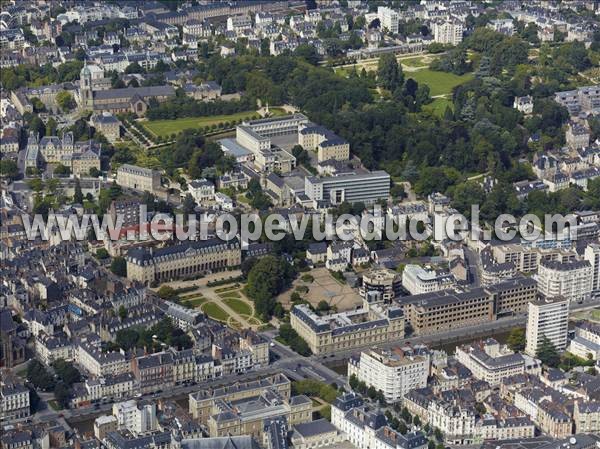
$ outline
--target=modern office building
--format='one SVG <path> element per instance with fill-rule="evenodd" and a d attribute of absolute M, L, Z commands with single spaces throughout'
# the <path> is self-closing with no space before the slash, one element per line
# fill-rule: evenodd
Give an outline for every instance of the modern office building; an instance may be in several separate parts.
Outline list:
<path fill-rule="evenodd" d="M 374 171 L 370 173 L 360 174 L 353 173 L 338 176 L 322 177 L 306 177 L 305 182 L 305 192 L 308 197 L 315 201 L 328 201 L 332 204 L 339 204 L 343 202 L 353 203 L 362 202 L 366 204 L 371 204 L 380 199 L 387 199 L 390 194 L 390 175 L 384 171 Z"/>
<path fill-rule="evenodd" d="M 441 290 L 451 289 L 455 285 L 456 281 L 453 275 L 446 271 L 437 271 L 433 269 L 427 269 L 417 265 L 409 264 L 405 266 L 402 275 L 402 284 L 404 288 L 414 295 L 419 294 L 428 293 Z"/>
<path fill-rule="evenodd" d="M 356 310 L 320 316 L 315 313 L 307 306 L 303 304 L 294 306 L 290 314 L 292 327 L 308 344 L 314 354 L 330 353 L 340 350 L 346 350 L 370 344 L 379 344 L 387 341 L 400 339 L 404 337 L 404 316 L 400 307 L 395 306 L 385 307 L 380 304 L 372 305 L 363 300 L 363 307 Z"/>
<path fill-rule="evenodd" d="M 216 238 L 211 240 L 190 241 L 158 249 L 136 247 L 129 250 L 126 257 L 127 267 L 127 278 L 149 284 L 155 280 L 163 282 L 169 280 L 195 276 L 207 273 L 224 270 L 231 267 L 235 267 L 241 265 L 241 248 L 238 240 L 232 240 L 228 242 Z"/>
<path fill-rule="evenodd" d="M 591 296 L 593 281 L 593 269 L 588 260 L 564 262 L 542 260 L 539 265 L 537 279 L 539 292 L 546 297 L 550 298 L 560 296 L 566 298 L 568 301 L 581 302 L 588 300 Z"/>
<path fill-rule="evenodd" d="M 540 299 L 529 302 L 528 316 L 526 332 L 526 347 L 525 352 L 534 358 L 545 336 L 553 344 L 558 351 L 562 351 L 566 348 L 567 342 L 569 307 L 569 301 L 564 297 L 547 298 Z"/>
<path fill-rule="evenodd" d="M 426 387 L 430 369 L 430 353 L 425 346 L 414 347 L 407 346 L 388 350 L 376 348 L 362 352 L 357 356 L 350 358 L 348 364 L 348 376 L 355 375 L 358 380 L 365 382 L 368 387 L 372 386 L 377 390 L 383 392 L 386 402 L 391 403 L 401 401 L 406 393 L 413 389 Z"/>

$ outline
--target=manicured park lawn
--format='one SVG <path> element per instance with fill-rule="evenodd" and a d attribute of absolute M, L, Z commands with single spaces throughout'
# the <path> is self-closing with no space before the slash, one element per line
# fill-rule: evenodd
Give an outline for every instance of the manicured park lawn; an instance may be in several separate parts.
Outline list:
<path fill-rule="evenodd" d="M 180 302 L 186 306 L 193 308 L 195 308 L 199 306 L 205 302 L 207 300 L 202 297 L 194 297 L 196 298 L 184 299 Z"/>
<path fill-rule="evenodd" d="M 237 313 L 241 315 L 252 316 L 252 309 L 250 305 L 243 301 L 239 299 L 231 297 L 227 297 L 223 299 L 224 303 Z"/>
<path fill-rule="evenodd" d="M 240 298 L 241 296 L 239 292 L 237 291 L 228 291 L 230 292 L 225 292 L 219 295 L 223 298 Z"/>
<path fill-rule="evenodd" d="M 201 128 L 227 122 L 237 121 L 243 119 L 258 118 L 258 112 L 250 110 L 228 115 L 217 115 L 201 117 L 186 117 L 173 120 L 164 120 L 146 121 L 142 122 L 143 126 L 153 133 L 158 136 L 170 135 L 191 128 Z M 273 107 L 268 109 L 272 116 L 277 116 L 284 115 L 285 111 L 281 108 L 277 107 Z"/>
<path fill-rule="evenodd" d="M 218 321 L 226 322 L 230 316 L 220 306 L 211 302 L 207 302 L 202 307 L 202 311 L 212 318 Z"/>
<path fill-rule="evenodd" d="M 251 118 L 257 115 L 256 111 L 245 111 L 234 114 L 226 115 L 218 115 L 202 117 L 188 117 L 172 120 L 164 120 L 146 121 L 142 122 L 146 128 L 156 135 L 162 136 L 166 135 L 168 136 L 173 133 L 177 133 L 185 129 L 206 127 L 207 126 L 217 125 L 221 123 L 234 121 Z"/>
<path fill-rule="evenodd" d="M 427 65 L 424 62 L 422 57 L 413 57 L 415 58 L 411 58 L 401 59 L 399 62 L 404 65 L 411 67 L 418 67 Z"/>
<path fill-rule="evenodd" d="M 595 320 L 599 320 L 600 322 L 600 310 L 592 310 L 591 313 L 591 317 Z"/>
<path fill-rule="evenodd" d="M 405 77 L 413 79 L 419 83 L 423 83 L 428 85 L 430 89 L 430 95 L 433 96 L 450 94 L 453 88 L 471 79 L 474 76 L 471 74 L 467 74 L 460 76 L 451 73 L 434 71 L 429 69 L 424 69 L 405 73 Z"/>

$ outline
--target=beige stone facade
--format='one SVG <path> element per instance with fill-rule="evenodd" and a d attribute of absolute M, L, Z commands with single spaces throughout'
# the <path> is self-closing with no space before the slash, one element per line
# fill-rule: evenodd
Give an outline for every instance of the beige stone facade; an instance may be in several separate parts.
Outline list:
<path fill-rule="evenodd" d="M 203 274 L 240 266 L 241 262 L 241 249 L 238 240 L 227 242 L 217 239 L 185 242 L 180 244 L 154 250 L 140 247 L 134 248 L 128 251 L 126 259 L 127 265 L 127 278 L 145 283 L 150 283 L 154 281 L 164 282 L 177 279 L 189 278 Z"/>
<path fill-rule="evenodd" d="M 324 316 L 318 316 L 304 305 L 295 306 L 292 311 L 290 323 L 294 329 L 308 344 L 312 352 L 316 354 L 327 353 L 355 348 L 367 345 L 381 343 L 392 340 L 397 340 L 404 337 L 404 316 L 400 308 L 392 307 L 385 309 L 380 305 L 369 305 L 365 302 L 365 307 L 357 310 Z"/>
<path fill-rule="evenodd" d="M 116 181 L 120 186 L 136 190 L 145 191 L 152 193 L 156 192 L 161 187 L 161 174 L 159 171 L 145 168 L 128 164 L 123 164 L 117 171 L 117 176 Z"/>

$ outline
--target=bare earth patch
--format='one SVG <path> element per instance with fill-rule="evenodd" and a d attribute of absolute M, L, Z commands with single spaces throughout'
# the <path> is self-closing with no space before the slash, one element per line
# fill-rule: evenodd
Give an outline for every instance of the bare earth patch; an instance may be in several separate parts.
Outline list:
<path fill-rule="evenodd" d="M 358 294 L 349 286 L 334 279 L 326 268 L 316 268 L 309 272 L 314 277 L 314 281 L 311 283 L 304 282 L 299 278 L 294 281 L 292 288 L 278 296 L 278 300 L 285 308 L 289 309 L 291 305 L 290 297 L 296 286 L 305 286 L 309 289 L 308 293 L 301 296 L 312 305 L 316 307 L 320 301 L 325 300 L 332 306 L 336 306 L 338 311 L 354 310 L 356 306 L 362 305 L 362 300 Z"/>

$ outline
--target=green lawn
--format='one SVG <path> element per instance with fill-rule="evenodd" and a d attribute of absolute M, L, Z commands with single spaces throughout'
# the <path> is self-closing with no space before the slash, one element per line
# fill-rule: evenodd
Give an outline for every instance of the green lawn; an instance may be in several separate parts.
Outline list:
<path fill-rule="evenodd" d="M 250 305 L 243 301 L 239 299 L 231 297 L 223 298 L 223 302 L 232 309 L 232 310 L 241 315 L 245 315 L 250 316 L 252 315 L 252 309 Z"/>
<path fill-rule="evenodd" d="M 226 322 L 229 318 L 229 314 L 222 309 L 219 305 L 212 302 L 207 302 L 202 307 L 202 311 L 208 315 L 209 317 L 218 321 Z"/>
<path fill-rule="evenodd" d="M 467 74 L 460 76 L 451 73 L 434 71 L 429 69 L 423 69 L 413 72 L 407 72 L 405 75 L 406 79 L 411 78 L 420 83 L 424 83 L 428 85 L 430 89 L 430 95 L 433 96 L 450 94 L 453 88 L 471 79 L 474 76 L 471 74 Z"/>
<path fill-rule="evenodd" d="M 408 58 L 399 60 L 400 63 L 404 65 L 411 67 L 418 67 L 427 65 L 428 64 L 424 63 L 423 57 L 414 57 L 412 58 Z"/>
<path fill-rule="evenodd" d="M 591 311 L 591 315 L 592 319 L 600 321 L 600 310 L 596 310 L 596 309 Z"/>
<path fill-rule="evenodd" d="M 236 121 L 242 119 L 248 119 L 258 115 L 255 111 L 244 111 L 238 113 L 227 115 L 218 115 L 202 117 L 188 117 L 172 120 L 165 120 L 145 121 L 141 123 L 150 131 L 156 135 L 162 136 L 167 135 L 167 136 L 190 128 L 197 128 L 215 125 L 226 122 Z"/>
<path fill-rule="evenodd" d="M 221 294 L 219 295 L 223 298 L 241 298 L 241 296 L 239 292 L 237 291 L 230 291 Z"/>
<path fill-rule="evenodd" d="M 453 102 L 448 98 L 441 97 L 433 99 L 433 102 L 423 106 L 423 110 L 430 111 L 435 115 L 442 117 L 445 112 L 447 106 L 453 109 Z"/>
<path fill-rule="evenodd" d="M 227 115 L 218 115 L 202 117 L 186 117 L 173 120 L 165 120 L 145 121 L 140 123 L 154 134 L 159 136 L 170 135 L 173 133 L 177 133 L 185 129 L 196 128 L 201 128 L 209 126 L 216 125 L 227 122 L 237 121 L 241 119 L 259 118 L 257 112 L 251 110 Z M 272 116 L 279 116 L 287 114 L 281 107 L 273 107 L 268 109 Z"/>
<path fill-rule="evenodd" d="M 186 306 L 193 308 L 196 308 L 202 304 L 207 300 L 202 297 L 194 297 L 196 298 L 184 299 L 180 302 Z"/>

